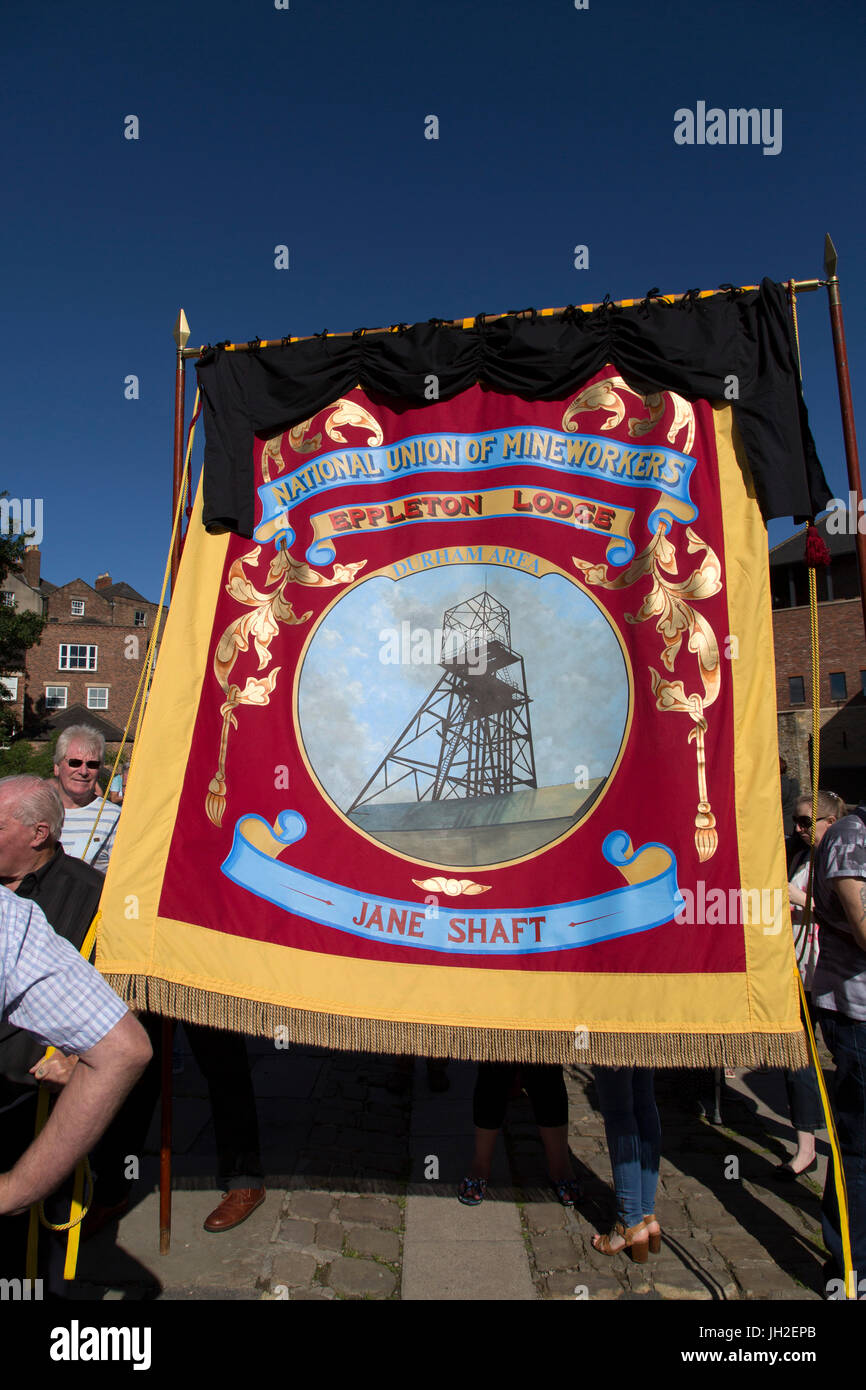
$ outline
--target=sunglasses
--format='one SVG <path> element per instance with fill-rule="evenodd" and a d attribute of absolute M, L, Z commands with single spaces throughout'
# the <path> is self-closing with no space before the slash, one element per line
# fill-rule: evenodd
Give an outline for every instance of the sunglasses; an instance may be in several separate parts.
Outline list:
<path fill-rule="evenodd" d="M 793 824 L 798 828 L 807 830 L 812 828 L 812 821 L 811 817 L 796 817 Z M 818 821 L 830 819 L 828 816 L 818 816 Z"/>
<path fill-rule="evenodd" d="M 66 761 L 69 767 L 75 769 L 79 768 L 84 763 L 89 770 L 98 770 L 101 765 L 100 760 L 86 760 L 79 758 L 67 758 Z"/>

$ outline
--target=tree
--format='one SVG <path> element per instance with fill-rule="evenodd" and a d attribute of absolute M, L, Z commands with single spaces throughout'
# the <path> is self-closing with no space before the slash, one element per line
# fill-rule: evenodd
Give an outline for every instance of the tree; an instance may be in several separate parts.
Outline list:
<path fill-rule="evenodd" d="M 55 758 L 55 749 L 60 730 L 55 730 L 48 741 L 38 744 L 35 748 L 25 739 L 20 739 L 12 743 L 8 748 L 0 749 L 0 777 L 25 774 L 47 779 L 52 777 Z"/>
<path fill-rule="evenodd" d="M 45 616 L 31 612 L 18 612 L 14 606 L 7 607 L 4 603 L 0 608 L 0 676 L 23 670 L 26 650 L 38 642 L 46 622 Z M 6 534 L 0 530 L 0 585 L 8 575 L 22 573 L 24 550 L 29 537 L 24 534 Z M 20 732 L 20 726 L 13 712 L 0 703 L 0 744 L 9 744 Z M 0 497 L 9 495 L 3 491 Z"/>

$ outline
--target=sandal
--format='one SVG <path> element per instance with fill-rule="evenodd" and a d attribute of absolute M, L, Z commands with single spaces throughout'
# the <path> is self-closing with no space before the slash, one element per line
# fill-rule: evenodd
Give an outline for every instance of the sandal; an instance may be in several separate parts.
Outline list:
<path fill-rule="evenodd" d="M 649 1232 L 648 1246 L 649 1253 L 656 1254 L 660 1252 L 661 1246 L 661 1229 L 657 1218 L 653 1212 L 643 1217 L 644 1224 L 648 1227 L 652 1222 L 660 1227 L 656 1232 Z"/>
<path fill-rule="evenodd" d="M 641 1219 L 636 1225 L 626 1228 L 622 1222 L 617 1222 L 612 1233 L 593 1236 L 591 1241 L 592 1247 L 599 1252 L 608 1256 L 624 1253 L 636 1263 L 643 1263 L 647 1260 L 649 1244 L 647 1240 L 635 1240 L 636 1236 L 646 1231 L 645 1221 Z M 623 1246 L 611 1249 L 611 1241 L 614 1235 L 620 1236 L 625 1242 Z"/>
<path fill-rule="evenodd" d="M 458 1199 L 462 1204 L 470 1206 L 478 1206 L 484 1199 L 487 1193 L 488 1179 L 467 1177 L 461 1181 L 458 1192 Z"/>
<path fill-rule="evenodd" d="M 554 1190 L 561 1205 L 566 1208 L 573 1209 L 582 1196 L 581 1188 L 579 1183 L 575 1178 L 552 1183 Z"/>

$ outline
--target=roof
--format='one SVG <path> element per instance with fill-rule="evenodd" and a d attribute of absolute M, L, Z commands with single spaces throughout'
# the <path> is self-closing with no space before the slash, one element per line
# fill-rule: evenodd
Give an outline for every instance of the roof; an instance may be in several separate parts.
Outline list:
<path fill-rule="evenodd" d="M 154 607 L 159 607 L 158 603 L 143 596 L 126 583 L 122 581 L 98 588 L 83 580 L 80 576 L 69 580 L 61 585 L 55 585 L 44 579 L 41 580 L 41 589 L 44 594 L 49 595 L 67 587 L 72 584 L 81 585 L 97 597 L 104 599 L 106 603 L 112 604 L 119 600 L 131 601 L 148 605 Z"/>
<path fill-rule="evenodd" d="M 123 730 L 100 716 L 97 711 L 89 709 L 79 703 L 66 709 L 56 711 L 49 716 L 48 720 L 51 730 L 62 730 L 76 724 L 86 724 L 100 732 L 109 744 L 123 741 Z M 132 742 L 132 732 L 128 740 Z"/>
<path fill-rule="evenodd" d="M 770 568 L 783 565 L 804 565 L 805 543 L 805 528 L 801 528 L 792 536 L 773 547 L 769 553 Z M 856 548 L 854 534 L 828 532 L 827 523 L 837 513 L 829 512 L 817 520 L 815 524 L 818 532 L 827 545 L 832 557 L 855 553 Z"/>
<path fill-rule="evenodd" d="M 96 591 L 102 595 L 114 599 L 120 598 L 149 604 L 153 605 L 154 601 L 146 599 L 129 585 L 122 581 L 108 585 Z"/>
<path fill-rule="evenodd" d="M 42 582 L 43 587 L 53 592 L 65 589 L 74 584 L 82 586 L 96 596 L 101 597 L 105 597 L 105 591 L 98 590 L 80 577 L 79 575 L 59 585 L 53 585 L 44 580 Z M 110 602 L 110 599 L 105 600 Z"/>

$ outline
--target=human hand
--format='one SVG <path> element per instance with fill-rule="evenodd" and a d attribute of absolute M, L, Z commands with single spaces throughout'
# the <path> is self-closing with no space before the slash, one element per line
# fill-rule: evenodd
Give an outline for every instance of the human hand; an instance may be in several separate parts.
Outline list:
<path fill-rule="evenodd" d="M 78 1061 L 77 1053 L 67 1056 L 57 1052 L 53 1052 L 50 1056 L 46 1053 L 30 1070 L 38 1080 L 48 1085 L 51 1090 L 59 1090 L 67 1083 Z"/>

